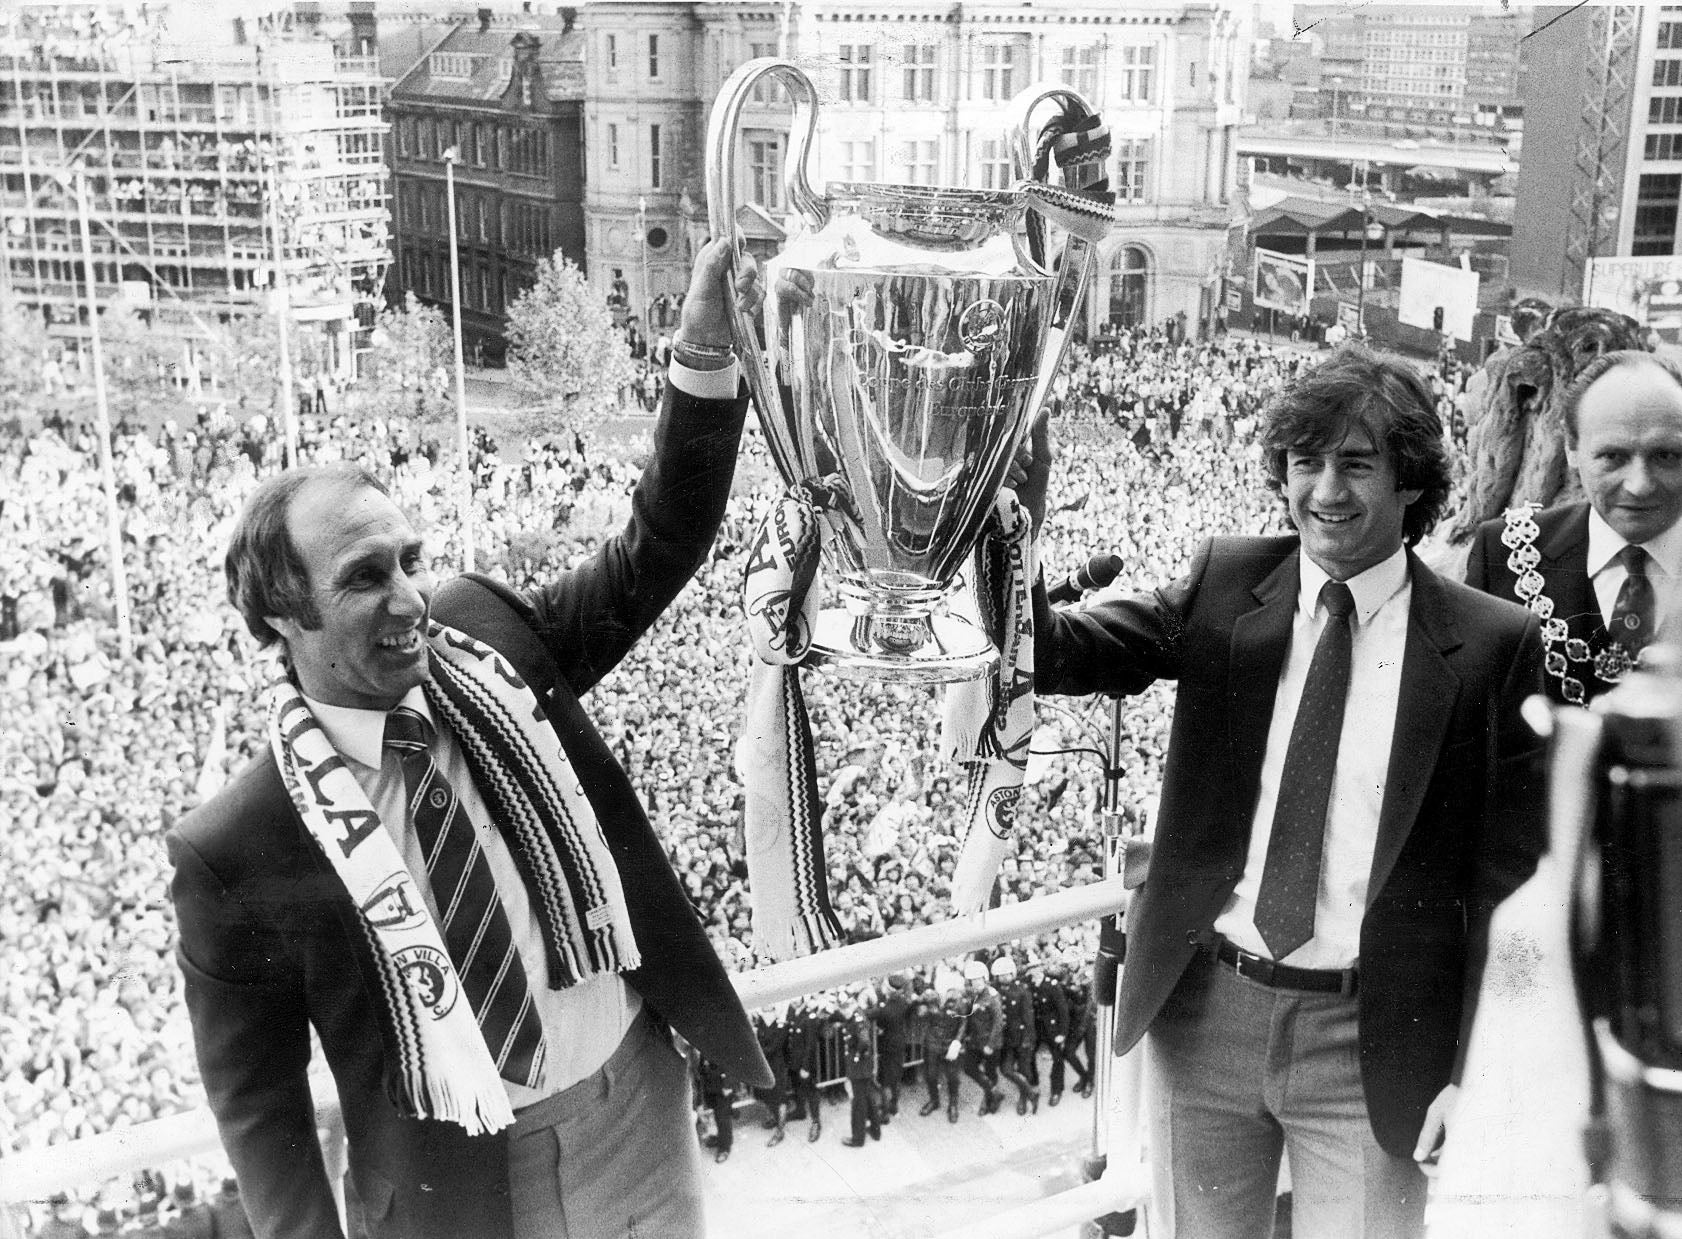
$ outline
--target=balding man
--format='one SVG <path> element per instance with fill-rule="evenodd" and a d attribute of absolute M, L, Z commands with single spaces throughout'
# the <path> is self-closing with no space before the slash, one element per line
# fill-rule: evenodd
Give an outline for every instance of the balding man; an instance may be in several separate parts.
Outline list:
<path fill-rule="evenodd" d="M 1483 591 L 1526 604 L 1544 620 L 1547 694 L 1556 702 L 1586 704 L 1621 679 L 1668 617 L 1676 615 L 1682 561 L 1682 366 L 1670 356 L 1619 350 L 1596 358 L 1576 379 L 1563 400 L 1568 466 L 1576 470 L 1587 500 L 1542 510 L 1517 508 L 1478 527 L 1468 562 L 1467 583 Z"/>
<path fill-rule="evenodd" d="M 685 1066 L 669 1036 L 675 1031 L 733 1077 L 764 1086 L 771 1079 L 749 1023 L 625 776 L 578 700 L 632 648 L 705 559 L 724 511 L 745 410 L 726 329 L 725 249 L 713 245 L 697 258 L 652 457 L 637 486 L 627 528 L 553 583 L 525 596 L 473 574 L 436 584 L 417 531 L 373 476 L 352 466 L 287 471 L 262 483 L 242 514 L 225 561 L 229 595 L 257 640 L 277 654 L 266 751 L 169 835 L 185 990 L 205 1087 L 256 1235 L 323 1238 L 343 1233 L 319 1147 L 308 1075 L 312 1025 L 334 1076 L 348 1142 L 354 1234 L 427 1239 L 695 1235 L 704 1232 Z M 758 297 L 750 269 L 735 295 Z"/>

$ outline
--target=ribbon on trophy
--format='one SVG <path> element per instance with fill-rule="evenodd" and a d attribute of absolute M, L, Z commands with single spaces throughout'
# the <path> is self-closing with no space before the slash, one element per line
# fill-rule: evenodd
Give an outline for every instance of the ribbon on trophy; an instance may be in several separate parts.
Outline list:
<path fill-rule="evenodd" d="M 833 499 L 811 486 L 787 492 L 768 513 L 747 559 L 743 605 L 756 657 L 749 689 L 745 725 L 735 752 L 737 772 L 746 791 L 745 832 L 755 945 L 779 960 L 834 946 L 842 936 L 828 893 L 814 747 L 798 668 L 812 644 L 817 605 L 816 581 L 825 527 L 821 508 Z M 1033 634 L 1030 586 L 1034 571 L 1030 519 L 1012 491 L 1001 491 L 975 554 L 975 592 L 980 620 L 1002 654 L 996 676 L 948 689 L 941 749 L 971 767 L 966 835 L 955 873 L 952 900 L 956 912 L 984 907 L 1014 822 L 1033 726 Z"/>

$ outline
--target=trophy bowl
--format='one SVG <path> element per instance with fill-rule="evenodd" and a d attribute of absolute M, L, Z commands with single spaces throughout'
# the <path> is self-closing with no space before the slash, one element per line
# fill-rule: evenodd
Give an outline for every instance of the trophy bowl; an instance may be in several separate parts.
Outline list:
<path fill-rule="evenodd" d="M 741 108 L 762 78 L 777 77 L 795 100 L 794 142 L 784 175 L 797 223 L 761 273 L 766 295 L 760 315 L 732 311 L 733 337 L 773 460 L 785 484 L 816 501 L 826 527 L 824 560 L 842 605 L 819 612 L 807 663 L 849 677 L 935 683 L 979 679 L 992 672 L 998 656 L 985 632 L 949 609 L 953 594 L 1061 358 L 1093 256 L 1090 243 L 1066 244 L 1049 262 L 1027 216 L 1039 200 L 1032 189 L 981 190 L 906 184 L 831 183 L 820 197 L 806 181 L 806 161 L 817 119 L 815 90 L 803 71 L 788 62 L 762 58 L 740 67 L 727 82 L 712 112 L 707 143 L 707 193 L 712 235 L 731 239 L 735 262 L 745 251 L 737 225 L 737 147 Z M 1061 89 L 1018 95 L 1015 149 L 1019 175 L 1027 176 L 1032 156 L 1025 120 L 1035 104 L 1053 94 L 1086 105 Z"/>

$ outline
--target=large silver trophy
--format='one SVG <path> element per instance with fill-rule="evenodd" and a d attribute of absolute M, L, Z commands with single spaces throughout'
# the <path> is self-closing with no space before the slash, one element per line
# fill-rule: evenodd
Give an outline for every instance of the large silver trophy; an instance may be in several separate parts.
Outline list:
<path fill-rule="evenodd" d="M 738 308 L 731 317 L 735 342 L 772 456 L 787 486 L 822 498 L 827 565 L 844 605 L 819 614 L 809 663 L 855 678 L 942 682 L 978 679 L 991 672 L 998 655 L 980 629 L 947 609 L 956 579 L 975 547 L 1011 464 L 1064 354 L 1096 250 L 1114 214 L 1094 198 L 1032 178 L 1037 160 L 1044 167 L 1048 136 L 1099 127 L 1086 101 L 1065 88 L 1031 88 L 1013 100 L 1008 134 L 1017 186 L 1004 191 L 899 184 L 830 183 L 822 196 L 807 181 L 807 158 L 818 120 L 816 94 L 808 76 L 788 61 L 759 58 L 732 73 L 713 108 L 707 141 L 707 192 L 712 235 L 731 239 L 736 262 L 744 251 L 737 220 L 739 116 L 755 87 L 775 78 L 794 99 L 793 141 L 785 172 L 788 200 L 802 222 L 761 270 L 766 297 L 759 317 Z M 1035 132 L 1030 118 L 1056 104 L 1056 116 Z"/>

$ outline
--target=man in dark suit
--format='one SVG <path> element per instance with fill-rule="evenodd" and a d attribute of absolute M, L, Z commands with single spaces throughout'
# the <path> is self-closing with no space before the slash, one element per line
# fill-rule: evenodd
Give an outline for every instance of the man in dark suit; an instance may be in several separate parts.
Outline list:
<path fill-rule="evenodd" d="M 473 575 L 435 586 L 417 534 L 372 476 L 351 466 L 287 472 L 259 486 L 236 528 L 226 563 L 230 597 L 259 641 L 281 655 L 271 690 L 270 749 L 168 835 L 185 991 L 206 1092 L 257 1236 L 338 1236 L 342 1230 L 319 1146 L 307 1072 L 313 1025 L 335 1079 L 348 1142 L 353 1229 L 377 1236 L 609 1236 L 701 1233 L 701 1192 L 684 1065 L 671 1040 L 672 1029 L 732 1077 L 754 1085 L 771 1082 L 748 1022 L 635 796 L 579 702 L 647 630 L 705 558 L 725 508 L 745 407 L 727 345 L 725 251 L 715 245 L 698 258 L 651 461 L 638 484 L 627 529 L 553 584 L 527 597 Z M 758 298 L 751 268 L 735 296 Z"/>
<path fill-rule="evenodd" d="M 1539 688 L 1541 651 L 1536 621 L 1521 609 L 1434 576 L 1408 549 L 1436 520 L 1450 484 L 1440 425 L 1429 390 L 1407 364 L 1349 345 L 1294 381 L 1269 407 L 1262 439 L 1272 484 L 1285 499 L 1294 535 L 1203 541 L 1186 576 L 1153 592 L 1056 613 L 1036 591 L 1036 689 L 1064 693 L 1136 693 L 1158 678 L 1179 681 L 1150 874 L 1127 910 L 1128 955 L 1117 996 L 1115 1052 L 1146 1040 L 1154 1188 L 1152 1233 L 1209 1239 L 1270 1234 L 1279 1157 L 1289 1149 L 1298 1239 L 1419 1234 L 1426 1186 L 1418 1161 L 1429 1160 L 1452 1113 L 1457 1072 L 1476 987 L 1480 943 L 1494 905 L 1526 877 L 1542 844 L 1539 789 L 1530 782 L 1536 742 L 1519 717 L 1520 702 Z M 1021 491 L 1032 512 L 1043 512 L 1044 434 L 1037 431 Z"/>
<path fill-rule="evenodd" d="M 1537 608 L 1543 622 L 1547 693 L 1557 703 L 1587 704 L 1618 681 L 1667 619 L 1675 614 L 1682 562 L 1682 366 L 1670 356 L 1634 351 L 1603 353 L 1586 367 L 1561 399 L 1569 466 L 1577 471 L 1587 500 L 1538 511 L 1518 508 L 1477 528 L 1465 576 L 1472 587 Z"/>

